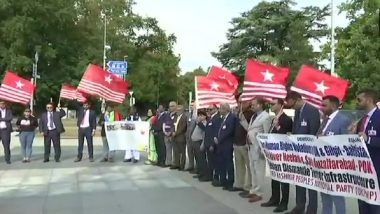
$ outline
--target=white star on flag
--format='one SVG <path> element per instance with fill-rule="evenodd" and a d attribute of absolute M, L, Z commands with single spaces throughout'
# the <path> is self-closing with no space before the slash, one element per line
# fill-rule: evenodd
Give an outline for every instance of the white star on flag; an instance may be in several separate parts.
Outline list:
<path fill-rule="evenodd" d="M 211 82 L 213 83 L 209 86 L 211 86 L 211 90 L 213 90 L 217 91 L 219 88 L 219 84 L 215 83 L 217 82 Z"/>
<path fill-rule="evenodd" d="M 111 76 L 110 75 L 106 77 L 105 80 L 107 82 L 110 84 L 112 80 Z"/>
<path fill-rule="evenodd" d="M 24 85 L 20 80 L 15 82 L 16 83 L 16 87 L 21 89 Z"/>
<path fill-rule="evenodd" d="M 317 88 L 316 87 L 316 91 L 319 91 L 323 94 L 325 94 L 325 91 L 330 88 L 324 85 L 324 81 L 322 81 L 319 83 L 314 82 L 314 84 L 315 84 Z"/>
<path fill-rule="evenodd" d="M 273 78 L 274 74 L 272 73 L 271 73 L 267 68 L 265 72 L 261 72 L 261 73 L 264 77 L 264 81 L 268 81 L 273 82 Z"/>

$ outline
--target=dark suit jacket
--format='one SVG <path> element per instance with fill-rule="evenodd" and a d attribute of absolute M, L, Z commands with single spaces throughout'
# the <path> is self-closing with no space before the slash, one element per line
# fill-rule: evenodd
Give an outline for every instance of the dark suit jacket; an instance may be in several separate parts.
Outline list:
<path fill-rule="evenodd" d="M 96 130 L 97 123 L 96 122 L 96 113 L 95 111 L 90 109 L 89 116 L 89 123 L 90 127 L 92 130 Z M 79 107 L 81 108 L 77 109 L 77 125 L 79 128 L 85 115 L 85 111 L 83 107 Z"/>
<path fill-rule="evenodd" d="M 279 128 L 278 130 L 275 128 L 272 129 L 271 133 L 275 133 L 282 134 L 290 133 L 292 132 L 293 122 L 291 118 L 287 115 L 284 113 L 282 113 L 279 118 L 278 124 L 279 122 Z"/>
<path fill-rule="evenodd" d="M 220 128 L 218 132 L 218 148 L 224 148 L 232 147 L 233 145 L 235 130 L 236 121 L 236 117 L 232 112 L 230 113 L 229 113 L 226 119 L 222 123 Z"/>
<path fill-rule="evenodd" d="M 302 111 L 298 110 L 295 111 L 295 116 L 294 120 L 292 133 L 295 134 L 305 134 L 316 135 L 319 129 L 320 125 L 320 114 L 317 108 L 307 103 L 303 107 Z"/>
<path fill-rule="evenodd" d="M 369 118 L 367 126 L 365 130 L 365 134 L 367 135 L 368 139 L 366 143 L 367 148 L 370 156 L 374 165 L 374 167 L 378 177 L 380 177 L 380 110 L 376 109 L 370 118 Z M 361 125 L 364 121 L 361 119 L 358 124 L 356 132 L 359 133 Z"/>
<path fill-rule="evenodd" d="M 339 135 L 348 134 L 348 129 L 351 124 L 351 122 L 349 118 L 342 113 L 338 112 L 337 114 L 332 120 L 326 128 L 325 133 L 324 131 L 323 135 Z"/>
<path fill-rule="evenodd" d="M 187 118 L 185 113 L 183 113 L 181 117 L 177 123 L 177 130 L 175 131 L 174 138 L 174 142 L 177 143 L 184 143 L 186 142 L 186 138 L 187 122 Z M 178 120 L 178 117 L 177 118 Z"/>
<path fill-rule="evenodd" d="M 6 127 L 5 131 L 6 130 L 10 132 L 14 131 L 13 130 L 11 122 L 13 118 L 13 115 L 11 110 L 7 108 L 5 111 L 6 111 L 5 115 L 6 114 L 4 118 L 2 118 L 1 111 L 0 112 L 0 122 L 5 122 L 6 126 Z"/>
<path fill-rule="evenodd" d="M 214 137 L 218 137 L 218 133 L 221 126 L 221 124 L 223 121 L 220 114 L 218 113 L 212 117 L 208 122 L 206 125 L 205 130 L 204 143 L 206 148 L 209 148 L 210 146 L 214 146 Z M 204 126 L 202 123 L 201 126 Z"/>
<path fill-rule="evenodd" d="M 62 109 L 59 110 L 61 111 L 53 111 L 53 121 L 57 131 L 59 132 L 57 133 L 61 133 L 65 132 L 65 130 L 62 121 L 62 117 L 66 116 L 66 112 Z M 46 135 L 48 131 L 48 121 L 47 112 L 45 112 L 41 115 L 39 125 L 39 131 L 45 134 Z"/>

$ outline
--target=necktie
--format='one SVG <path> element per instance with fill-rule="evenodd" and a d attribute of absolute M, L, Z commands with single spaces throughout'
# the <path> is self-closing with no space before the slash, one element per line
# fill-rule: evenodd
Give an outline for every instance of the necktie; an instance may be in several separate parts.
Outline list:
<path fill-rule="evenodd" d="M 323 131 L 325 128 L 330 118 L 329 117 L 325 117 L 322 122 L 322 124 L 321 124 L 319 129 L 317 133 L 317 135 L 321 135 L 323 132 Z"/>
<path fill-rule="evenodd" d="M 365 132 L 367 122 L 368 118 L 368 116 L 366 113 L 362 118 L 361 120 L 359 132 Z"/>
<path fill-rule="evenodd" d="M 54 125 L 53 122 L 53 116 L 52 112 L 49 112 L 49 126 L 52 130 Z"/>
<path fill-rule="evenodd" d="M 274 128 L 274 122 L 276 118 L 273 118 L 272 121 L 271 126 L 269 130 L 269 133 L 272 133 Z"/>

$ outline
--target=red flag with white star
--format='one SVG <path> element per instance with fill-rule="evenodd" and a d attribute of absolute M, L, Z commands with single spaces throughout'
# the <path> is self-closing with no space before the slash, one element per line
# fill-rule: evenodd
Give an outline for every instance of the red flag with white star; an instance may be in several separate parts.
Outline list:
<path fill-rule="evenodd" d="M 60 95 L 60 97 L 66 99 L 71 100 L 75 100 L 75 99 L 82 103 L 84 103 L 87 99 L 84 95 L 84 94 L 80 92 L 73 86 L 67 84 L 63 84 L 61 88 Z"/>
<path fill-rule="evenodd" d="M 7 72 L 4 77 L 2 84 L 0 88 L 0 99 L 3 100 L 11 102 L 24 104 L 28 104 L 33 94 L 35 88 L 31 81 L 20 77 L 18 75 L 11 71 L 7 71 Z"/>
<path fill-rule="evenodd" d="M 288 79 L 290 75 L 290 69 L 286 68 L 278 67 L 273 65 L 260 62 L 256 60 L 248 59 L 246 62 L 246 70 L 243 91 L 241 98 L 244 101 L 250 100 L 257 96 L 262 97 L 266 99 L 279 98 L 285 98 L 287 94 L 286 86 Z"/>
<path fill-rule="evenodd" d="M 235 92 L 238 87 L 239 81 L 235 75 L 230 71 L 226 69 L 215 66 L 212 66 L 207 76 L 208 77 L 217 81 L 221 81 L 227 83 L 231 89 L 235 90 L 233 91 Z"/>
<path fill-rule="evenodd" d="M 312 67 L 303 64 L 290 90 L 300 93 L 306 101 L 317 107 L 322 107 L 322 99 L 324 96 L 331 95 L 335 96 L 342 101 L 345 97 L 349 86 L 349 81 L 336 77 L 332 76 Z"/>
<path fill-rule="evenodd" d="M 107 71 L 103 70 L 100 66 L 89 64 L 81 80 L 77 89 L 80 91 L 90 95 L 98 96 L 107 100 L 107 101 L 111 101 L 117 103 L 123 103 L 125 97 L 128 93 L 128 83 L 121 78 Z"/>
<path fill-rule="evenodd" d="M 236 99 L 234 95 L 235 90 L 233 85 L 228 84 L 225 80 L 218 80 L 211 78 L 203 76 L 195 76 L 196 90 L 196 99 L 195 101 L 197 109 L 205 108 L 209 108 L 211 106 L 215 105 L 219 106 L 222 103 L 228 103 L 232 107 L 236 107 L 237 105 Z"/>

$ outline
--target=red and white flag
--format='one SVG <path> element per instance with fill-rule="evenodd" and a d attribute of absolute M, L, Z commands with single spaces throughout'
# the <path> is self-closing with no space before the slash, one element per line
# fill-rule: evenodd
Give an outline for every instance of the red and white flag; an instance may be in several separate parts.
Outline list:
<path fill-rule="evenodd" d="M 335 96 L 342 101 L 345 97 L 349 86 L 349 81 L 336 77 L 330 75 L 307 65 L 303 65 L 300 70 L 290 90 L 300 93 L 306 101 L 319 108 L 322 106 L 322 99 L 324 96 L 331 95 Z"/>
<path fill-rule="evenodd" d="M 90 95 L 98 96 L 107 100 L 107 101 L 111 101 L 117 103 L 123 103 L 125 98 L 128 93 L 128 83 L 121 78 L 111 73 L 104 70 L 100 67 L 96 65 L 89 64 L 81 80 L 77 89 L 80 91 Z"/>
<path fill-rule="evenodd" d="M 230 71 L 216 66 L 212 66 L 207 76 L 208 77 L 217 81 L 221 81 L 227 83 L 230 87 L 232 91 L 230 92 L 235 93 L 238 87 L 239 81 L 239 80 L 236 75 L 235 75 Z"/>
<path fill-rule="evenodd" d="M 196 99 L 195 101 L 197 109 L 205 108 L 209 108 L 211 106 L 215 105 L 219 106 L 222 103 L 228 103 L 232 107 L 236 107 L 237 105 L 234 93 L 234 85 L 231 85 L 224 81 L 220 80 L 216 80 L 208 77 L 202 76 L 195 76 L 196 89 L 195 87 L 196 93 Z"/>
<path fill-rule="evenodd" d="M 28 104 L 33 94 L 35 88 L 31 81 L 20 77 L 16 74 L 11 71 L 7 71 L 7 72 L 4 77 L 2 84 L 0 88 L 0 99 L 3 100 L 11 102 L 24 104 Z"/>
<path fill-rule="evenodd" d="M 67 84 L 63 84 L 61 88 L 60 95 L 61 98 L 64 98 L 70 100 L 77 100 L 82 103 L 86 101 L 87 99 L 86 97 L 73 86 Z"/>
<path fill-rule="evenodd" d="M 246 68 L 245 79 L 243 88 L 243 92 L 240 98 L 244 101 L 250 100 L 258 96 L 262 97 L 269 100 L 275 98 L 285 98 L 287 94 L 286 86 L 288 79 L 290 75 L 290 68 L 283 68 L 268 64 L 260 62 L 256 60 L 248 59 L 246 63 Z"/>

